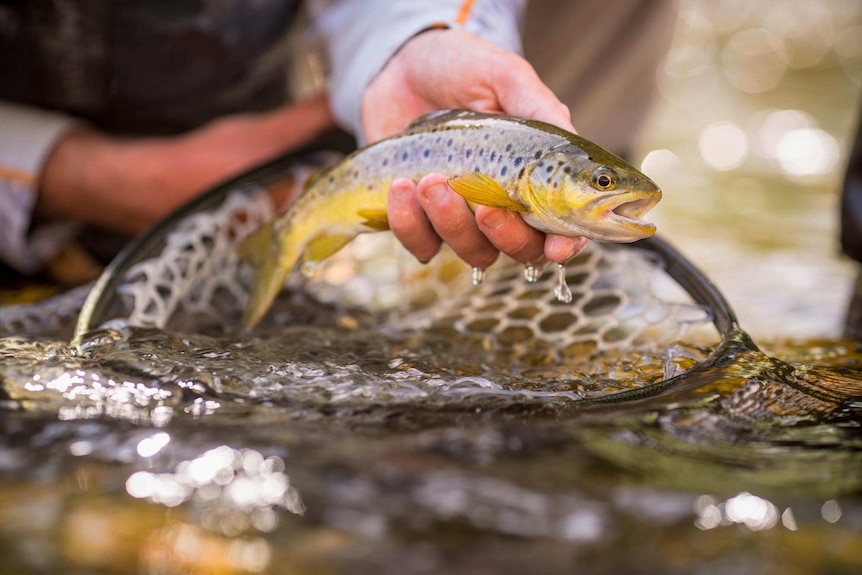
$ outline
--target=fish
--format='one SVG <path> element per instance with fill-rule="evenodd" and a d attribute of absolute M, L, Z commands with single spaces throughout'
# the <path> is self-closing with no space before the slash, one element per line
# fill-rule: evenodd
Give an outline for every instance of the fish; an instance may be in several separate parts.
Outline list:
<path fill-rule="evenodd" d="M 632 242 L 655 234 L 655 225 L 640 219 L 661 199 L 661 190 L 653 181 L 622 159 L 581 136 L 540 121 L 461 110 L 441 110 L 419 117 L 402 133 L 361 148 L 309 179 L 299 197 L 280 215 L 245 238 L 238 251 L 255 269 L 243 322 L 250 329 L 262 319 L 283 286 L 289 272 L 301 261 L 304 274 L 312 275 L 315 267 L 362 233 L 389 230 L 386 208 L 389 185 L 397 178 L 408 177 L 417 181 L 431 172 L 447 175 L 449 186 L 474 208 L 479 205 L 508 209 L 519 213 L 526 223 L 540 231 L 607 242 Z"/>

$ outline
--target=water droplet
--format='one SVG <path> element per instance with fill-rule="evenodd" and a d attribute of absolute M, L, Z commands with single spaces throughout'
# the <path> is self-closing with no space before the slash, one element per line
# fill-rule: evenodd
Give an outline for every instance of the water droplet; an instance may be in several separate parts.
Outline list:
<path fill-rule="evenodd" d="M 473 285 L 477 286 L 483 283 L 485 276 L 485 269 L 476 267 L 473 267 L 472 270 L 471 280 Z"/>
<path fill-rule="evenodd" d="M 311 280 L 314 276 L 318 265 L 314 262 L 304 261 L 301 266 L 300 269 L 303 276 Z"/>
<path fill-rule="evenodd" d="M 529 283 L 535 283 L 539 281 L 544 271 L 544 265 L 535 266 L 531 264 L 525 264 L 524 269 L 524 276 L 525 280 Z"/>
<path fill-rule="evenodd" d="M 554 293 L 558 301 L 565 303 L 569 303 L 572 301 L 573 297 L 572 293 L 567 284 L 566 277 L 566 270 L 564 264 L 558 264 L 557 277 L 557 281 L 554 289 Z"/>

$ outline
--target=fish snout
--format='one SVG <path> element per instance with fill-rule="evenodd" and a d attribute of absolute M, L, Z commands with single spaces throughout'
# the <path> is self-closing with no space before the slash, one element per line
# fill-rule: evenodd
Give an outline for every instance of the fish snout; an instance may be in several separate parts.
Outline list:
<path fill-rule="evenodd" d="M 604 241 L 631 242 L 653 235 L 656 229 L 655 224 L 641 219 L 661 200 L 661 191 L 657 188 L 649 191 L 631 191 L 619 194 L 600 200 L 596 209 L 593 213 L 600 219 L 602 229 L 599 234 Z"/>

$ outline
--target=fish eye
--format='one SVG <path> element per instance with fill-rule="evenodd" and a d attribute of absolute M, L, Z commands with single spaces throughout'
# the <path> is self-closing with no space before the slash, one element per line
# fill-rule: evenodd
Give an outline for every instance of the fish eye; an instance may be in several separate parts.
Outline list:
<path fill-rule="evenodd" d="M 618 180 L 617 174 L 611 169 L 604 167 L 594 170 L 592 177 L 592 182 L 594 187 L 600 190 L 612 190 L 617 186 Z"/>

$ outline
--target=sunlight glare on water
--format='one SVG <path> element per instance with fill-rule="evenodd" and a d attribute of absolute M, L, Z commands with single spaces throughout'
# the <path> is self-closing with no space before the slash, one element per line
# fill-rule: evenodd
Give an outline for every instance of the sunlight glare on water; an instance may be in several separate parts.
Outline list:
<path fill-rule="evenodd" d="M 164 432 L 160 432 L 140 441 L 137 446 L 137 453 L 142 457 L 151 457 L 155 455 L 170 442 L 170 435 Z"/>
<path fill-rule="evenodd" d="M 223 445 L 206 451 L 194 459 L 178 462 L 174 472 L 135 471 L 126 480 L 126 492 L 136 499 L 145 499 L 171 508 L 190 501 L 200 509 L 206 524 L 228 535 L 234 535 L 251 530 L 270 532 L 278 526 L 277 510 L 284 510 L 301 515 L 305 508 L 297 492 L 284 472 L 284 463 L 280 458 L 273 456 L 265 458 L 259 451 L 248 449 L 236 450 Z"/>

